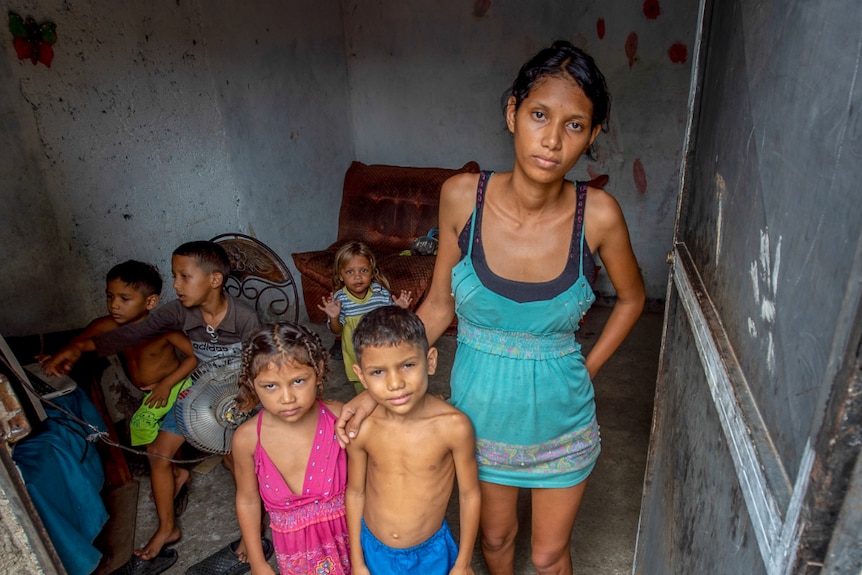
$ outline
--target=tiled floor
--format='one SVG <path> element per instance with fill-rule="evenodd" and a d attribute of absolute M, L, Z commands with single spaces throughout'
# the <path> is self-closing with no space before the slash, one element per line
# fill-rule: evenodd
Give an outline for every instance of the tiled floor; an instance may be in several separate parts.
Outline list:
<path fill-rule="evenodd" d="M 618 575 L 631 573 L 644 469 L 651 422 L 654 387 L 660 345 L 662 316 L 656 313 L 645 313 L 621 348 L 598 375 L 595 382 L 597 409 L 602 436 L 602 454 L 591 477 L 572 536 L 572 551 L 576 574 Z M 229 472 L 217 462 L 207 473 L 194 473 L 188 508 L 181 518 L 183 539 L 175 545 L 180 559 L 166 574 L 182 574 L 190 566 L 239 536 L 234 509 L 234 485 Z M 155 528 L 155 510 L 151 501 L 148 476 L 139 474 L 138 510 L 135 533 L 135 545 L 143 545 Z M 533 573 L 529 547 L 530 500 L 528 492 L 522 492 L 519 508 L 522 527 L 517 541 L 515 574 Z M 448 374 L 455 348 L 455 337 L 445 336 L 436 345 L 440 351 L 440 368 L 431 381 L 431 391 L 448 396 Z M 593 307 L 578 337 L 586 352 L 595 340 L 609 313 L 609 308 Z M 329 397 L 347 401 L 352 396 L 352 387 L 348 384 L 340 361 L 332 361 L 333 378 L 326 391 Z M 487 574 L 478 548 L 474 555 L 473 567 L 477 574 Z M 454 498 L 449 513 L 449 524 L 457 531 L 457 506 Z M 329 345 L 332 335 L 322 326 L 313 326 Z"/>

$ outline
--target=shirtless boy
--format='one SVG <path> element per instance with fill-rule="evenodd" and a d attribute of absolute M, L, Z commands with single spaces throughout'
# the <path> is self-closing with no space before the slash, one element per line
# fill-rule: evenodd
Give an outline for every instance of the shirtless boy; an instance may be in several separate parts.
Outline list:
<path fill-rule="evenodd" d="M 180 331 L 169 331 L 155 338 L 121 350 L 119 354 L 129 380 L 139 389 L 145 392 L 143 402 L 130 421 L 131 445 L 136 446 L 149 444 L 156 438 L 160 423 L 175 401 L 178 393 L 189 384 L 187 377 L 198 364 L 189 339 Z M 155 266 L 130 259 L 111 268 L 106 277 L 106 299 L 108 315 L 93 320 L 82 333 L 71 340 L 70 345 L 89 339 L 96 335 L 114 330 L 121 326 L 143 321 L 158 304 L 162 287 L 162 279 Z M 48 355 L 39 359 L 44 363 L 50 360 Z M 183 353 L 184 359 L 177 356 L 176 349 Z"/>
<path fill-rule="evenodd" d="M 429 575 L 472 574 L 471 560 L 479 522 L 480 497 L 473 428 L 467 416 L 438 397 L 427 395 L 428 377 L 436 370 L 437 350 L 429 347 L 422 322 L 410 311 L 393 305 L 373 310 L 361 320 L 353 335 L 357 361 L 353 368 L 378 405 L 364 423 L 359 434 L 348 445 L 348 482 L 346 494 L 346 509 L 351 545 L 351 562 L 353 575 L 420 573 Z M 444 516 L 457 476 L 460 510 L 460 545 L 456 545 Z"/>

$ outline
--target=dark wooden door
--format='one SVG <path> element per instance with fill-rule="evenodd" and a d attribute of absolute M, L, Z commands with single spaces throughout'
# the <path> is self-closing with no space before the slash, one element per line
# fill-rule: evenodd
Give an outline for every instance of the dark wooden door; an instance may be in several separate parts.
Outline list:
<path fill-rule="evenodd" d="M 645 481 L 634 572 L 648 574 L 697 574 L 859 573 L 862 568 L 862 466 L 858 459 L 862 433 L 862 384 L 860 378 L 862 267 L 862 3 L 857 0 L 702 0 L 695 50 L 688 131 L 681 166 L 681 186 L 674 243 L 668 255 L 670 270 L 664 333 L 648 466 Z"/>

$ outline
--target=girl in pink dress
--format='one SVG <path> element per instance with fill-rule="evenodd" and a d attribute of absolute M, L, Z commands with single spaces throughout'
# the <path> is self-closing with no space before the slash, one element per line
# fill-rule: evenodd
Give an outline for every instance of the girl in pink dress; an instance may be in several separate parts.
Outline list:
<path fill-rule="evenodd" d="M 303 326 L 293 323 L 279 323 L 263 326 L 243 344 L 238 401 L 240 409 L 249 410 L 261 403 L 263 410 L 236 429 L 232 443 L 237 487 L 236 506 L 238 520 L 244 541 L 261 542 L 261 500 L 269 516 L 278 567 L 281 574 L 349 575 L 349 545 L 344 503 L 346 480 L 346 456 L 336 440 L 334 426 L 344 404 L 321 399 L 322 387 L 328 372 L 328 353 L 319 337 Z M 264 557 L 262 544 L 249 545 L 247 559 L 254 575 L 275 573 Z"/>

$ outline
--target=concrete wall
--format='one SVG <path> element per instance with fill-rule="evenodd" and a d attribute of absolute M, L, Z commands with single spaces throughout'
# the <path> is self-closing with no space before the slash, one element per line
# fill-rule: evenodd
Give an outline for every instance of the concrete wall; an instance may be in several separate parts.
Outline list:
<path fill-rule="evenodd" d="M 572 176 L 609 173 L 609 189 L 624 207 L 650 298 L 663 298 L 667 274 L 664 257 L 670 246 L 691 61 L 668 55 L 673 43 L 692 44 L 696 6 L 682 0 L 632 2 L 541 2 L 443 0 L 432 3 L 381 1 L 208 2 L 191 0 L 169 2 L 24 0 L 1 8 L 57 23 L 56 55 L 51 69 L 16 59 L 7 25 L 0 37 L 0 249 L 4 274 L 0 275 L 0 332 L 9 337 L 79 327 L 103 311 L 103 277 L 110 266 L 129 257 L 154 262 L 169 280 L 170 253 L 179 243 L 231 231 L 250 233 L 270 245 L 289 262 L 291 252 L 321 248 L 334 240 L 343 174 L 352 159 L 380 164 L 459 166 L 470 159 L 498 172 L 511 167 L 511 140 L 504 129 L 500 98 L 525 59 L 556 38 L 567 38 L 591 52 L 607 76 L 614 99 L 610 133 L 600 137 L 598 162 L 581 162 Z M 612 291 L 603 278 L 599 291 Z M 163 299 L 173 297 L 168 284 Z"/>
<path fill-rule="evenodd" d="M 0 52 L 0 150 L 0 183 L 0 242 L 4 272 L 0 278 L 0 334 L 21 335 L 82 326 L 103 311 L 104 274 L 113 264 L 131 258 L 154 262 L 169 282 L 171 252 L 181 242 L 233 231 L 254 234 L 290 261 L 289 252 L 315 248 L 334 238 L 342 176 L 353 155 L 339 4 L 315 1 L 218 3 L 198 1 L 150 2 L 99 0 L 72 3 L 55 0 L 38 0 L 1 7 L 38 20 L 56 22 L 58 38 L 52 68 L 17 60 L 6 25 Z M 168 282 L 163 294 L 169 300 L 173 294 Z"/>
<path fill-rule="evenodd" d="M 610 174 L 608 189 L 622 205 L 645 280 L 648 298 L 663 299 L 667 280 L 666 253 L 670 250 L 678 184 L 678 171 L 687 107 L 691 63 L 687 53 L 694 39 L 697 3 L 680 0 L 635 2 L 619 0 L 587 2 L 525 2 L 521 0 L 442 0 L 435 2 L 369 2 L 356 0 L 345 3 L 345 29 L 357 160 L 396 164 L 457 166 L 474 159 L 485 169 L 509 171 L 513 161 L 511 138 L 505 128 L 501 99 L 523 63 L 540 49 L 559 39 L 567 39 L 592 54 L 607 79 L 612 96 L 610 131 L 597 139 L 598 161 L 581 160 L 570 176 L 582 180 L 601 173 Z M 601 274 L 599 291 L 613 293 L 606 275 Z"/>

